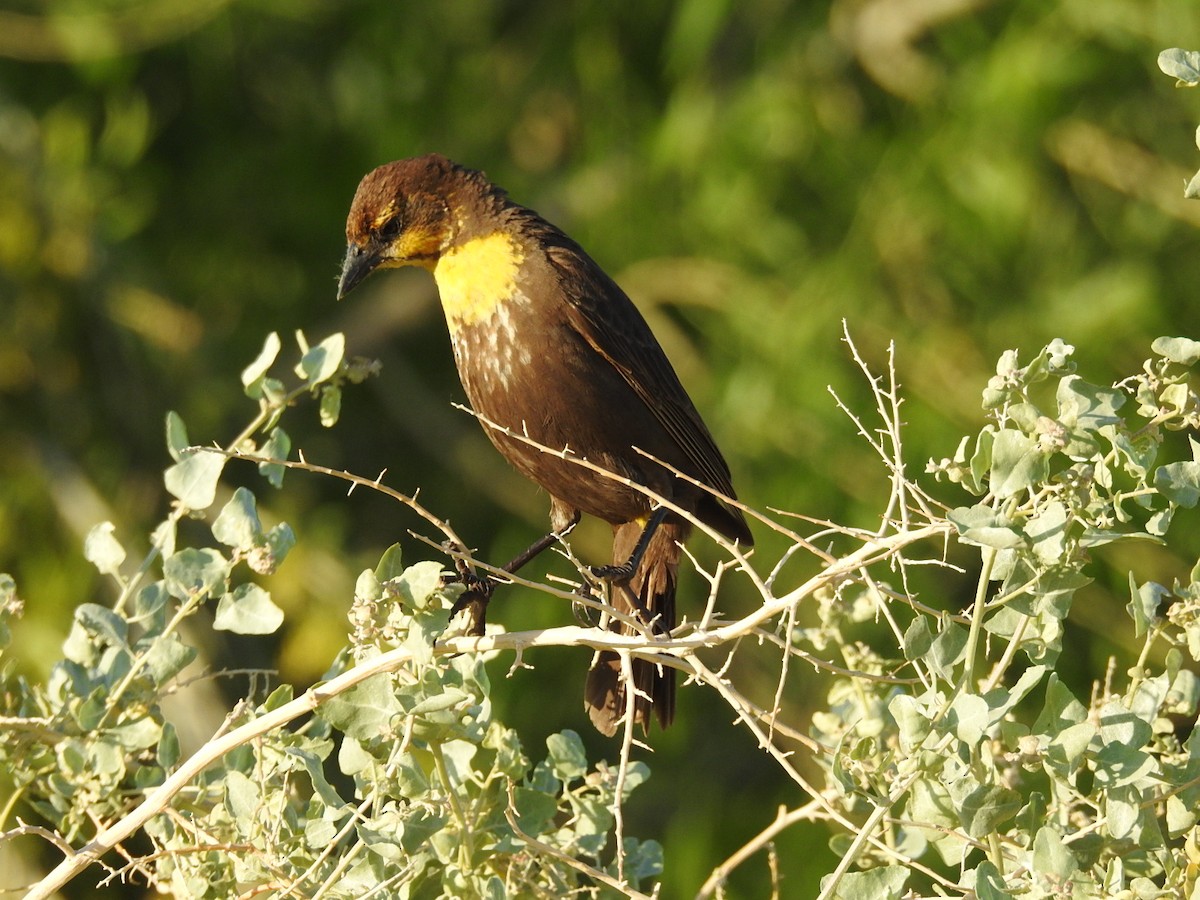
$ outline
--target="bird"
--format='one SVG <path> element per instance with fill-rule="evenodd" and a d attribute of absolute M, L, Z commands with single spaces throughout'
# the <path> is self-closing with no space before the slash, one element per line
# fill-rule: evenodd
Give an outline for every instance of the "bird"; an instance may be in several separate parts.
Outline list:
<path fill-rule="evenodd" d="M 339 301 L 376 270 L 412 266 L 430 270 L 436 283 L 462 385 L 492 444 L 518 472 L 542 488 L 550 498 L 550 531 L 503 568 L 511 573 L 567 535 L 585 513 L 612 525 L 614 562 L 591 571 L 610 585 L 611 630 L 627 634 L 639 630 L 666 637 L 676 626 L 675 597 L 679 560 L 692 525 L 686 517 L 652 500 L 640 486 L 745 548 L 754 541 L 732 487 L 730 469 L 650 327 L 629 297 L 578 243 L 534 211 L 515 202 L 484 174 L 435 153 L 387 163 L 365 174 L 354 193 L 346 224 L 347 247 L 338 283 Z M 612 736 L 627 718 L 627 686 L 618 653 L 604 649 L 595 654 L 585 683 L 584 705 L 597 731 Z M 659 660 L 632 658 L 633 721 L 649 732 L 652 714 L 665 730 L 675 713 L 675 670 Z M 615 479 L 578 464 L 579 458 L 616 475 Z"/>

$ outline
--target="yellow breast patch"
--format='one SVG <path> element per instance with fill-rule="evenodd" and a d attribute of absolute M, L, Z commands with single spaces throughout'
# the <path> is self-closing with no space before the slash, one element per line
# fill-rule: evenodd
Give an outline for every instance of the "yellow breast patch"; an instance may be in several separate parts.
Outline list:
<path fill-rule="evenodd" d="M 471 239 L 456 248 L 443 252 L 433 269 L 448 324 L 452 331 L 460 326 L 473 324 L 494 314 L 499 305 L 513 298 L 517 292 L 517 275 L 525 254 L 508 234 L 496 232 L 486 236 Z"/>

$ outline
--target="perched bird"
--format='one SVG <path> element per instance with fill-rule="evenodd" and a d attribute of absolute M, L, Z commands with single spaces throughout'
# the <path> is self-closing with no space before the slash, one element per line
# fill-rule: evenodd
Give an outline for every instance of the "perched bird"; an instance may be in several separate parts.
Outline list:
<path fill-rule="evenodd" d="M 690 524 L 634 488 L 570 461 L 577 456 L 653 491 L 732 540 L 753 544 L 742 512 L 649 458 L 658 459 L 726 498 L 734 498 L 728 466 L 647 323 L 624 292 L 577 243 L 533 211 L 515 203 L 483 174 L 433 154 L 386 164 L 368 173 L 358 186 L 347 220 L 347 249 L 338 289 L 339 300 L 376 269 L 416 265 L 430 270 L 436 280 L 462 384 L 475 412 L 513 434 L 484 425 L 493 445 L 520 472 L 549 493 L 551 532 L 506 566 L 512 572 L 567 533 L 585 512 L 613 525 L 613 564 L 592 571 L 610 582 L 612 605 L 662 635 L 674 629 L 677 567 Z M 594 659 L 585 688 L 585 706 L 599 731 L 613 735 L 626 713 L 626 694 L 618 655 L 604 650 Z M 673 720 L 675 695 L 673 670 L 650 660 L 633 660 L 634 719 L 648 730 L 652 708 L 664 729 Z M 564 454 L 543 452 L 512 435 L 522 435 Z M 613 630 L 629 631 L 614 619 Z"/>

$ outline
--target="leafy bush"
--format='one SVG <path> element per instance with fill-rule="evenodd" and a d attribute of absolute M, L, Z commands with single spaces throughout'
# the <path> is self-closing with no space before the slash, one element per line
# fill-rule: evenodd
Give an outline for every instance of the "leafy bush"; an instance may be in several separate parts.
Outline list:
<path fill-rule="evenodd" d="M 344 361 L 340 335 L 310 347 L 302 338 L 294 388 L 269 375 L 281 345 L 273 335 L 241 380 L 260 411 L 226 449 L 192 447 L 178 416 L 168 416 L 166 486 L 177 502 L 135 570 L 111 522 L 93 528 L 83 552 L 119 589 L 114 604 L 81 603 L 59 661 L 45 685 L 6 678 L 0 753 L 16 787 L 4 816 L 23 808 L 46 824 L 7 823 L 6 838 L 38 836 L 61 848 L 67 858 L 28 895 L 45 896 L 95 862 L 108 870 L 101 883 L 142 878 L 181 897 L 230 896 L 256 891 L 319 897 L 644 895 L 669 874 L 659 843 L 626 835 L 622 809 L 649 774 L 627 729 L 613 764 L 589 762 L 578 734 L 555 733 L 535 763 L 515 732 L 493 717 L 486 661 L 508 651 L 570 645 L 649 656 L 680 669 L 727 706 L 796 788 L 796 802 L 714 870 L 700 895 L 721 895 L 727 874 L 797 821 L 827 821 L 841 862 L 825 879 L 822 896 L 856 898 L 975 892 L 976 896 L 1177 896 L 1195 889 L 1200 746 L 1192 730 L 1200 686 L 1186 662 L 1200 660 L 1200 567 L 1171 587 L 1130 578 L 1127 628 L 1142 642 L 1137 660 L 1078 697 L 1055 670 L 1064 648 L 1064 624 L 1095 549 L 1125 541 L 1166 541 L 1179 513 L 1200 501 L 1200 443 L 1182 460 L 1165 460 L 1170 432 L 1196 429 L 1200 404 L 1189 380 L 1200 342 L 1161 338 L 1141 371 L 1110 388 L 1091 384 L 1075 373 L 1074 348 L 1056 340 L 1023 364 L 1016 351 L 1004 354 L 982 397 L 990 422 L 927 472 L 976 498 L 971 505 L 944 507 L 909 477 L 902 454 L 897 386 L 869 373 L 879 427 L 854 419 L 892 476 L 892 500 L 873 534 L 822 523 L 802 537 L 783 515 L 757 519 L 789 541 L 770 561 L 725 546 L 726 560 L 707 572 L 710 605 L 668 640 L 578 626 L 473 637 L 458 633 L 447 613 L 460 590 L 437 560 L 402 566 L 398 546 L 360 576 L 349 611 L 349 643 L 320 684 L 298 695 L 286 684 L 237 704 L 213 739 L 185 758 L 163 700 L 188 685 L 197 610 L 211 607 L 213 627 L 245 634 L 271 633 L 284 619 L 266 585 L 297 540 L 284 522 L 266 528 L 246 487 L 219 494 L 225 467 L 251 460 L 276 489 L 288 468 L 304 468 L 387 492 L 436 525 L 457 558 L 461 544 L 445 522 L 381 484 L 292 459 L 280 418 L 304 394 L 317 394 L 323 422 L 335 424 L 342 385 L 370 374 L 371 364 Z M 918 567 L 950 566 L 947 544 L 975 549 L 975 603 L 962 615 L 922 599 L 909 584 Z M 806 723 L 788 720 L 784 682 L 812 666 L 829 673 L 827 706 Z M 729 674 L 743 653 L 771 654 L 781 665 L 773 698 L 749 698 Z M 727 578 L 745 578 L 762 603 L 743 619 L 721 620 L 714 603 Z M 11 578 L 0 579 L 0 637 L 6 645 L 21 605 Z M 206 546 L 177 546 L 184 517 L 203 517 L 213 538 Z M 788 563 L 804 554 L 821 563 L 801 582 Z M 797 762 L 797 745 L 824 776 L 814 785 Z M 522 583 L 582 603 L 570 589 Z"/>

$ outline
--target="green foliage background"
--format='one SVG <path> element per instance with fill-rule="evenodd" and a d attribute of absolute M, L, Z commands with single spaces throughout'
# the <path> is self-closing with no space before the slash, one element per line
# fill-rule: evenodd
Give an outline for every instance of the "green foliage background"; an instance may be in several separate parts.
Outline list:
<path fill-rule="evenodd" d="M 979 395 L 1001 351 L 1061 338 L 1079 347 L 1080 371 L 1094 383 L 1134 370 L 1157 334 L 1197 335 L 1200 206 L 1183 201 L 1200 95 L 1175 89 L 1154 63 L 1161 47 L 1200 45 L 1200 13 L 1190 0 L 1078 0 L 968 3 L 939 18 L 923 3 L 692 0 L 673 4 L 455 3 L 289 0 L 2 3 L 0 8 L 0 571 L 12 572 L 28 605 L 17 648 L 34 675 L 55 658 L 75 604 L 94 598 L 101 581 L 79 552 L 84 533 L 105 518 L 137 536 L 164 515 L 162 418 L 177 408 L 195 441 L 227 440 L 246 416 L 234 376 L 272 331 L 346 332 L 349 352 L 383 359 L 382 377 L 348 393 L 338 429 L 289 429 L 310 460 L 367 474 L 412 491 L 497 562 L 545 528 L 545 498 L 506 469 L 471 419 L 449 405 L 461 397 L 431 279 L 413 272 L 375 278 L 342 307 L 333 302 L 345 213 L 358 178 L 374 164 L 435 149 L 480 169 L 579 239 L 644 309 L 724 449 L 746 502 L 871 527 L 887 492 L 886 474 L 824 390 L 831 383 L 850 404 L 868 397 L 839 340 L 842 317 L 875 363 L 894 339 L 907 401 L 909 464 L 951 455 L 960 434 L 979 430 Z M 272 593 L 289 615 L 282 638 L 210 646 L 211 665 L 274 667 L 300 684 L 320 676 L 343 641 L 355 575 L 398 539 L 412 561 L 429 552 L 406 536 L 414 517 L 384 500 L 309 477 L 291 477 L 285 492 L 262 499 L 264 518 L 286 518 L 301 540 Z M 664 896 L 691 896 L 713 865 L 757 831 L 786 788 L 720 710 L 711 716 L 683 690 L 677 727 L 653 737 L 652 777 L 628 811 L 630 832 L 663 840 L 669 877 Z M 1098 582 L 1072 612 L 1077 685 L 1102 675 L 1108 654 L 1126 649 L 1105 629 L 1128 599 L 1124 567 L 1167 584 L 1196 560 L 1149 547 L 1097 560 Z M 537 668 L 497 681 L 493 697 L 530 747 L 568 726 L 584 730 L 579 698 L 585 656 L 561 654 L 526 659 Z M 803 897 L 827 867 L 822 832 L 791 830 L 779 842 L 789 886 Z M 494 614 L 511 629 L 564 623 L 568 611 L 507 592 Z M 229 682 L 196 717 L 197 736 L 208 734 L 245 683 Z M 606 557 L 604 529 L 592 527 L 574 542 L 585 559 Z M 733 884 L 743 896 L 763 893 L 766 867 L 747 867 Z M 930 602 L 962 607 L 959 584 L 932 584 Z M 786 702 L 802 708 L 818 686 L 799 676 Z M 761 680 L 768 697 L 775 675 L 765 663 Z"/>

